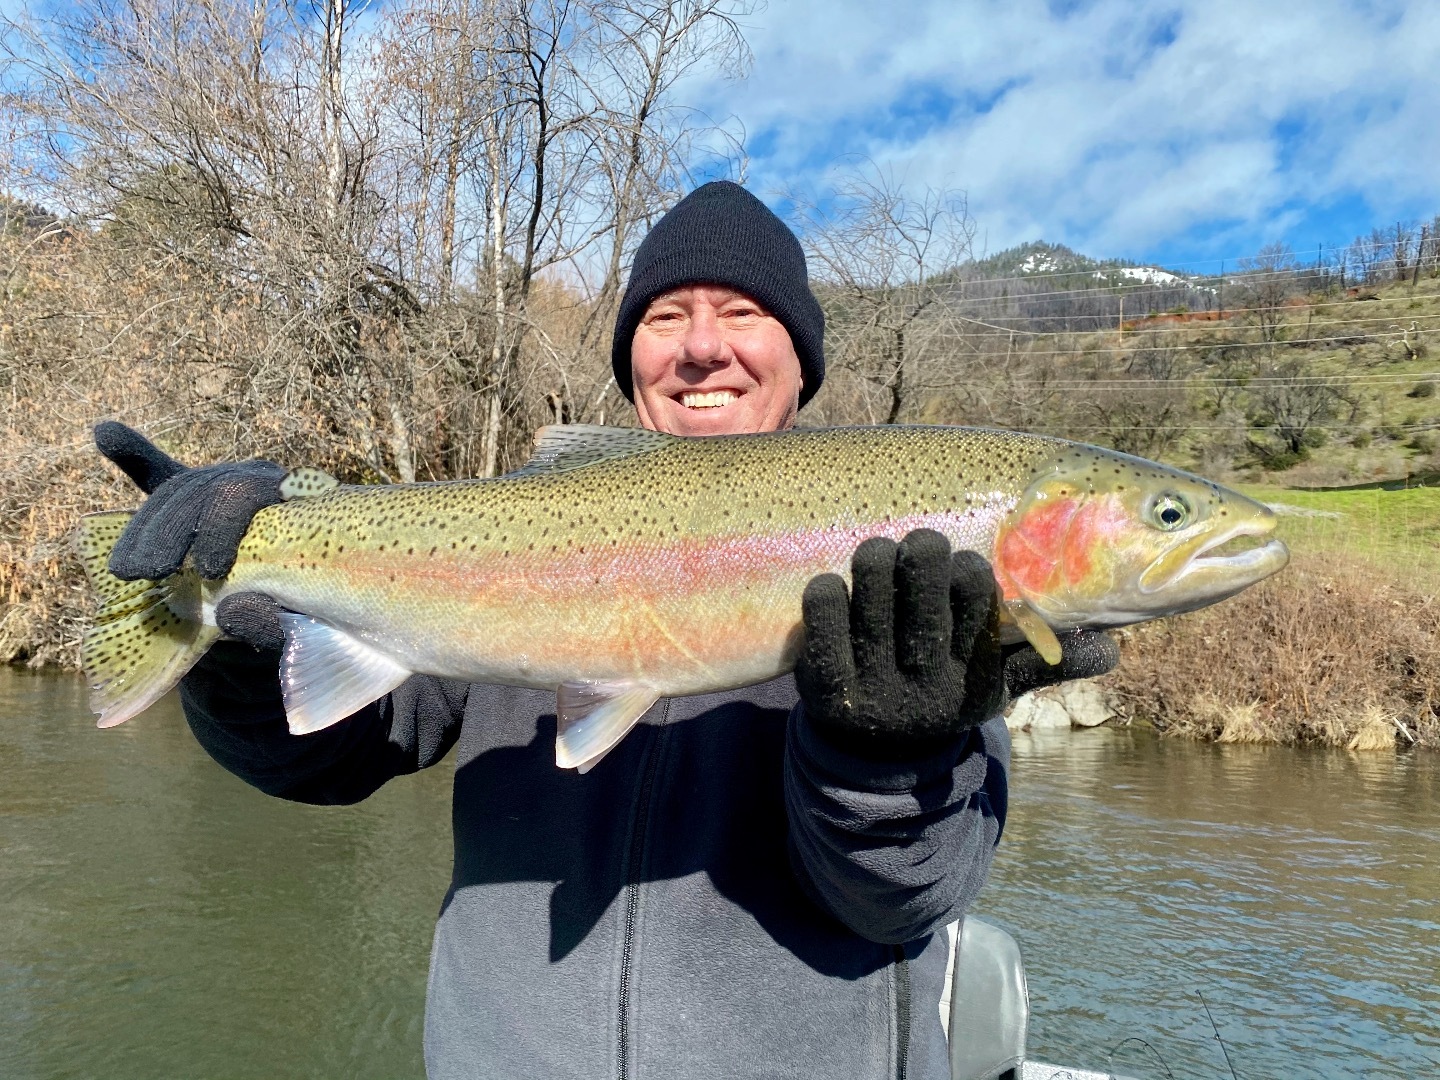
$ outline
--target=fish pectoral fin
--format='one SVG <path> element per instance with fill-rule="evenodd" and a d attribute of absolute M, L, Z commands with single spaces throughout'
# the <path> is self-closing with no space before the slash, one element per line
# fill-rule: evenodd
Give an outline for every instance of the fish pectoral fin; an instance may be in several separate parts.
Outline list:
<path fill-rule="evenodd" d="M 336 627 L 307 615 L 283 611 L 280 616 L 287 641 L 279 669 L 289 731 L 293 734 L 308 734 L 327 728 L 395 689 L 413 673 L 406 667 Z"/>
<path fill-rule="evenodd" d="M 660 696 L 655 690 L 642 684 L 616 681 L 572 681 L 561 684 L 557 692 L 557 714 L 556 765 L 562 768 L 575 768 L 583 775 L 617 745 Z"/>
<path fill-rule="evenodd" d="M 1022 600 L 1004 601 L 1002 610 L 1005 616 L 1016 625 L 1030 644 L 1050 666 L 1060 664 L 1063 653 L 1062 647 L 1054 631 L 1035 609 Z"/>

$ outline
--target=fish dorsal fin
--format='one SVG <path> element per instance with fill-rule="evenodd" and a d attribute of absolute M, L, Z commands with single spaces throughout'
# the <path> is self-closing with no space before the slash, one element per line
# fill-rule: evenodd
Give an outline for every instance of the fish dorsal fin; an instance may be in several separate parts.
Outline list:
<path fill-rule="evenodd" d="M 575 424 L 571 425 L 549 425 L 541 428 L 535 433 L 533 454 L 524 466 L 508 475 L 521 476 L 562 472 L 601 462 L 621 459 L 661 448 L 676 440 L 676 436 L 638 428 L 623 428 L 600 425 Z"/>
<path fill-rule="evenodd" d="M 278 492 L 285 501 L 321 495 L 339 486 L 339 481 L 325 471 L 311 467 L 300 467 L 291 470 L 281 481 Z"/>

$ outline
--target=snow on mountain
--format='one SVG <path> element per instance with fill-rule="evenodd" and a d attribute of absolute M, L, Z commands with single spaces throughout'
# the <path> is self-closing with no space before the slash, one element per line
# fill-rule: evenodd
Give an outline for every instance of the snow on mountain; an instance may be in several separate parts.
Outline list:
<path fill-rule="evenodd" d="M 1104 280 L 1116 276 L 1146 284 L 1156 285 L 1177 284 L 1184 285 L 1189 284 L 1188 280 L 1180 275 L 1152 267 L 1123 267 L 1094 272 L 1093 277 L 1098 280 Z"/>
<path fill-rule="evenodd" d="M 1060 269 L 1059 263 L 1049 254 L 1036 252 L 1029 255 L 1016 269 L 1018 273 L 1043 273 L 1056 271 Z"/>

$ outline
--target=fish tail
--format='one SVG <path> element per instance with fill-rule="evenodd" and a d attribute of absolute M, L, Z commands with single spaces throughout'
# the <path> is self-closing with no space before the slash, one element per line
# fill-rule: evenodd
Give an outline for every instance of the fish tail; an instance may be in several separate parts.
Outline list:
<path fill-rule="evenodd" d="M 82 665 L 90 685 L 90 704 L 101 728 L 116 726 L 150 706 L 176 684 L 221 635 L 219 628 L 203 623 L 199 576 L 187 568 L 161 581 L 123 581 L 107 571 L 110 553 L 133 514 L 121 511 L 83 516 L 74 543 L 87 577 L 100 602 L 95 624 L 84 635 L 81 646 Z"/>

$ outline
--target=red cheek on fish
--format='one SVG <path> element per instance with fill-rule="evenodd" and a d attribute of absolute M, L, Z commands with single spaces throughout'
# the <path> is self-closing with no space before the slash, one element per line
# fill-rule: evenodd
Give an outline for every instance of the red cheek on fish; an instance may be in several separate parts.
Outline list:
<path fill-rule="evenodd" d="M 1014 599 L 1025 594 L 1042 595 L 1050 591 L 1067 551 L 1067 537 L 1080 504 L 1075 499 L 1052 499 L 1033 507 L 997 537 L 995 569 L 1005 599 Z"/>
<path fill-rule="evenodd" d="M 1094 569 L 1097 555 L 1103 556 L 1115 550 L 1130 520 L 1125 508 L 1112 500 L 1104 498 L 1087 501 L 1075 515 L 1064 540 L 1064 573 L 1067 584 L 1074 586 L 1088 578 Z"/>

